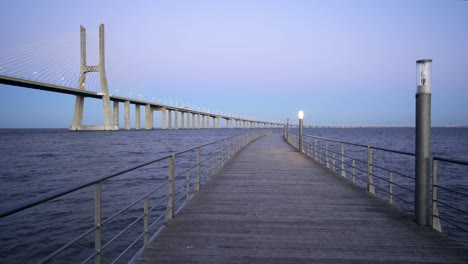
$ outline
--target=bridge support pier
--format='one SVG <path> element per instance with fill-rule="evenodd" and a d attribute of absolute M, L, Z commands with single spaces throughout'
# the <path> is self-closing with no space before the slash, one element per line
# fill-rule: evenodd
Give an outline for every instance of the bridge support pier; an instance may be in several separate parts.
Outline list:
<path fill-rule="evenodd" d="M 178 112 L 176 109 L 174 112 L 175 116 L 174 117 L 174 129 L 178 129 L 178 123 L 179 125 L 178 118 Z"/>
<path fill-rule="evenodd" d="M 161 108 L 161 127 L 162 129 L 166 129 L 166 108 Z"/>
<path fill-rule="evenodd" d="M 124 104 L 124 125 L 126 130 L 130 130 L 130 103 L 129 101 L 125 101 Z"/>
<path fill-rule="evenodd" d="M 117 101 L 113 101 L 113 122 L 115 126 L 119 127 L 119 102 Z"/>
<path fill-rule="evenodd" d="M 136 104 L 135 107 L 135 129 L 139 130 L 140 128 L 141 130 L 140 118 L 141 120 L 140 109 L 140 105 Z M 147 114 L 146 112 L 145 114 Z M 146 128 L 146 125 L 145 126 Z"/>
<path fill-rule="evenodd" d="M 181 128 L 184 129 L 185 127 L 185 120 L 184 117 L 185 119 L 184 115 L 185 117 L 185 112 L 181 112 Z"/>
<path fill-rule="evenodd" d="M 186 125 L 187 129 L 190 129 L 190 121 L 191 113 L 189 112 L 187 112 L 187 124 Z"/>
<path fill-rule="evenodd" d="M 168 129 L 172 129 L 172 111 L 168 109 Z"/>
<path fill-rule="evenodd" d="M 153 129 L 153 112 L 150 104 L 147 104 L 145 107 L 145 129 L 149 130 Z"/>

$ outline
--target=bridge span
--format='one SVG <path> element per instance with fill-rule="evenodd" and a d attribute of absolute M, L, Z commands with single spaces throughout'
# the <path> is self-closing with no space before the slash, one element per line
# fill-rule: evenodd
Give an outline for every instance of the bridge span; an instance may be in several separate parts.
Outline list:
<path fill-rule="evenodd" d="M 96 65 L 87 65 L 86 42 L 86 30 L 82 25 L 80 28 L 80 57 L 79 76 L 76 85 L 77 88 L 67 87 L 9 75 L 0 75 L 0 84 L 3 84 L 72 95 L 76 97 L 73 120 L 70 130 L 119 130 L 119 104 L 124 103 L 124 128 L 130 130 L 130 105 L 135 105 L 135 129 L 141 129 L 140 121 L 141 107 L 144 107 L 145 117 L 144 129 L 154 129 L 153 113 L 160 110 L 162 117 L 161 129 L 196 128 L 221 128 L 221 119 L 225 119 L 225 128 L 238 128 L 279 127 L 285 125 L 282 123 L 265 121 L 214 113 L 192 109 L 188 107 L 180 107 L 113 95 L 109 91 L 105 68 L 105 57 L 104 26 L 102 23 L 99 28 L 99 63 Z M 84 98 L 92 98 L 102 100 L 104 119 L 104 124 L 100 126 L 91 126 L 83 125 L 84 102 Z M 100 81 L 100 92 L 90 91 L 86 90 L 86 77 L 87 73 L 98 73 Z"/>

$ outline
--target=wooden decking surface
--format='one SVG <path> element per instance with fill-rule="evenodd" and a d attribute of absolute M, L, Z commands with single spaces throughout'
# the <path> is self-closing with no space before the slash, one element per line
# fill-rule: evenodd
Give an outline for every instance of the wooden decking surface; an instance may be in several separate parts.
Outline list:
<path fill-rule="evenodd" d="M 238 153 L 224 169 L 210 181 L 166 227 L 138 259 L 138 263 L 409 263 L 468 263 L 468 249 L 430 228 L 417 226 L 407 214 L 390 206 L 342 178 L 333 174 L 325 168 L 299 153 L 284 142 L 280 135 L 274 134 L 257 140 Z"/>

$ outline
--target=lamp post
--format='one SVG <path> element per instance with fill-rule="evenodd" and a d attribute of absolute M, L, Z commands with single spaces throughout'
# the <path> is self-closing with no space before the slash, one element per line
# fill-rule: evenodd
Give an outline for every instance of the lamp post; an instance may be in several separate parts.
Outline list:
<path fill-rule="evenodd" d="M 416 61 L 417 75 L 416 111 L 416 134 L 415 151 L 416 155 L 415 160 L 415 174 L 416 178 L 415 183 L 415 219 L 417 224 L 422 225 L 430 225 L 429 199 L 430 189 L 430 163 L 431 141 L 431 66 L 432 60 L 428 59 Z"/>
<path fill-rule="evenodd" d="M 301 109 L 298 114 L 299 120 L 299 151 L 302 152 L 303 148 L 303 121 L 304 113 Z"/>

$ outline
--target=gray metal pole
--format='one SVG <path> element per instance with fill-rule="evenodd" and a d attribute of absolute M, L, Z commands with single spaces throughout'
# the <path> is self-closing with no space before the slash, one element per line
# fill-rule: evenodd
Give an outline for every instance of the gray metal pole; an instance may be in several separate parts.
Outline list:
<path fill-rule="evenodd" d="M 429 202 L 430 204 L 430 163 L 431 141 L 431 100 L 430 77 L 430 68 L 432 60 L 417 60 L 417 77 L 416 110 L 416 147 L 415 151 L 416 155 L 415 162 L 415 173 L 416 177 L 415 190 L 415 218 L 417 224 L 422 225 L 430 225 L 431 216 Z"/>
<path fill-rule="evenodd" d="M 299 152 L 302 152 L 303 150 L 303 119 L 299 119 Z"/>

